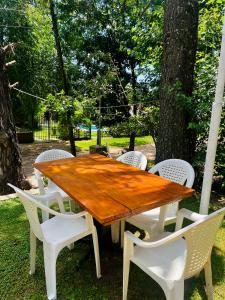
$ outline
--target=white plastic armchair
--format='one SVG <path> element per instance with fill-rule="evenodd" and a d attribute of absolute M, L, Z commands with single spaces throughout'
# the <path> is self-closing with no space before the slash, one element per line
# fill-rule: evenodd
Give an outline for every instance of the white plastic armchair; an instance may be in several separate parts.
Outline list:
<path fill-rule="evenodd" d="M 206 288 L 207 295 L 209 300 L 213 299 L 212 273 L 211 268 L 211 253 L 217 231 L 225 214 L 225 207 L 209 215 L 201 215 L 185 210 L 181 210 L 178 215 L 179 223 L 177 226 L 178 231 L 171 233 L 164 233 L 162 239 L 151 242 L 146 242 L 139 239 L 129 232 L 125 232 L 124 243 L 123 282 L 123 300 L 127 299 L 128 284 L 130 263 L 130 260 L 139 267 L 159 284 L 165 293 L 167 300 L 184 300 L 184 280 L 197 275 L 203 268 L 205 272 Z M 184 217 L 195 221 L 196 222 L 182 229 L 179 229 Z"/>
<path fill-rule="evenodd" d="M 67 214 L 59 213 L 42 204 L 45 200 L 46 195 L 35 196 L 21 190 L 13 185 L 9 184 L 10 187 L 13 188 L 19 197 L 25 209 L 30 225 L 30 274 L 35 274 L 36 248 L 36 238 L 43 242 L 45 273 L 47 292 L 48 299 L 56 299 L 56 262 L 58 254 L 64 247 L 69 246 L 76 241 L 88 235 L 92 235 L 94 249 L 97 279 L 101 277 L 98 240 L 96 228 L 94 227 L 92 216 L 84 211 L 77 214 Z M 38 215 L 38 208 L 55 216 L 50 219 L 42 223 L 40 223 Z"/>
<path fill-rule="evenodd" d="M 117 160 L 121 162 L 138 168 L 142 170 L 145 170 L 147 165 L 147 160 L 146 156 L 142 153 L 138 151 L 129 151 L 118 157 Z"/>
<path fill-rule="evenodd" d="M 39 190 L 41 195 L 53 193 L 57 192 L 60 194 L 56 197 L 59 199 L 61 195 L 61 199 L 62 205 L 61 203 L 60 208 L 61 212 L 65 212 L 64 211 L 63 201 L 69 201 L 70 207 L 70 211 L 71 209 L 71 201 L 68 195 L 61 189 L 49 179 L 48 178 L 48 183 L 46 187 L 45 186 L 42 175 L 37 169 L 34 169 L 35 174 L 38 184 Z M 52 149 L 43 152 L 36 158 L 35 163 L 56 160 L 66 158 L 70 158 L 74 156 L 70 153 L 66 151 L 59 149 Z M 45 212 L 43 212 L 42 217 L 43 217 L 43 221 L 47 220 L 49 218 L 49 214 Z M 49 206 L 50 205 L 54 203 L 52 202 L 50 203 L 44 203 Z"/>
<path fill-rule="evenodd" d="M 153 231 L 156 227 L 158 222 L 162 221 L 167 225 L 171 224 L 176 222 L 176 216 L 178 208 L 179 202 L 180 201 L 167 205 L 165 216 L 164 220 L 160 220 L 160 208 L 156 208 L 134 216 L 125 220 L 121 221 L 121 246 L 123 246 L 123 237 L 125 225 L 125 221 L 139 228 L 147 231 L 151 235 Z M 157 173 L 161 176 L 174 182 L 185 186 L 191 188 L 193 184 L 195 176 L 194 170 L 192 166 L 187 162 L 183 160 L 177 159 L 168 159 L 157 164 L 148 171 L 151 173 Z"/>

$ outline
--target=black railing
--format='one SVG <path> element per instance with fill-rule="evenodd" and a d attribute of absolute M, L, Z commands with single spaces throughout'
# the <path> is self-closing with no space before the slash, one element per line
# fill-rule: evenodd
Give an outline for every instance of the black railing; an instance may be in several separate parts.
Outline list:
<path fill-rule="evenodd" d="M 33 127 L 34 136 L 34 140 L 38 141 L 42 140 L 49 141 L 60 139 L 68 140 L 68 131 L 65 126 L 60 125 L 59 122 L 50 118 L 45 118 L 44 117 L 34 120 L 36 121 L 35 128 Z M 87 128 L 88 129 L 81 128 L 78 126 L 76 127 L 75 127 L 73 131 L 75 140 L 91 139 L 91 130 Z"/>

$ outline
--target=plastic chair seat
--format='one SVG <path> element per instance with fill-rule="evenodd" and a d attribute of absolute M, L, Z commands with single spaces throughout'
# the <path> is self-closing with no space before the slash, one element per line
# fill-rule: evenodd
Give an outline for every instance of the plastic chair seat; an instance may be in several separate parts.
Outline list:
<path fill-rule="evenodd" d="M 180 239 L 172 244 L 164 246 L 164 247 L 148 249 L 149 248 L 143 248 L 138 246 L 134 247 L 134 255 L 131 259 L 131 261 L 138 265 L 141 269 L 154 278 L 156 276 L 162 279 L 169 280 L 179 280 L 182 276 L 184 271 L 187 252 L 186 242 L 184 239 Z"/>
<path fill-rule="evenodd" d="M 64 219 L 60 217 L 56 216 L 48 220 L 41 224 L 42 231 L 46 241 L 52 244 L 56 244 L 61 243 L 82 233 L 83 233 L 88 230 L 87 221 L 86 223 L 85 218 L 82 218 L 71 220 Z"/>
<path fill-rule="evenodd" d="M 154 248 L 150 249 L 137 246 L 134 247 L 134 254 L 131 260 L 150 276 L 154 278 L 156 276 L 162 279 L 167 280 L 179 280 L 182 276 L 184 271 L 187 251 L 186 241 L 184 239 L 180 239 L 171 244 L 165 245 L 164 247 Z"/>
<path fill-rule="evenodd" d="M 128 222 L 136 226 L 140 226 L 145 225 L 148 227 L 152 225 L 151 224 L 157 223 L 159 220 L 160 210 L 159 206 L 158 208 L 153 209 L 142 213 L 131 217 L 128 220 Z M 175 211 L 169 210 L 168 211 L 166 214 L 166 223 L 174 222 L 174 219 L 176 219 L 174 212 Z"/>

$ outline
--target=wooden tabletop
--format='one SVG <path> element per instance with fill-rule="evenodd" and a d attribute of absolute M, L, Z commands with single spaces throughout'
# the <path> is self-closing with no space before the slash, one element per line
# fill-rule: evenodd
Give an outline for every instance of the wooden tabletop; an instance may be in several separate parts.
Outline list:
<path fill-rule="evenodd" d="M 98 154 L 94 154 L 76 158 L 69 158 L 39 163 L 35 163 L 34 167 L 51 180 L 67 193 L 70 197 L 76 201 L 104 226 L 122 218 L 127 217 L 173 202 L 189 197 L 195 193 L 193 189 L 187 188 L 156 175 L 140 170 L 136 168 Z"/>

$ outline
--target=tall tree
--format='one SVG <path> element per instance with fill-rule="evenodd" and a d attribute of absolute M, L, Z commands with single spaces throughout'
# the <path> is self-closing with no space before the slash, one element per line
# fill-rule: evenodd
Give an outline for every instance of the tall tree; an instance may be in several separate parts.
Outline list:
<path fill-rule="evenodd" d="M 52 26 L 55 39 L 56 48 L 57 52 L 59 67 L 60 72 L 63 84 L 64 91 L 66 96 L 69 96 L 70 92 L 70 90 L 68 78 L 65 70 L 61 45 L 58 27 L 57 16 L 55 10 L 55 4 L 53 0 L 50 0 L 50 12 L 52 20 Z M 69 136 L 71 151 L 71 152 L 75 157 L 76 155 L 76 150 L 74 137 L 73 130 L 71 115 L 71 107 L 67 112 L 67 120 Z"/>
<path fill-rule="evenodd" d="M 192 120 L 190 109 L 193 104 L 191 100 L 193 85 L 194 69 L 197 44 L 198 16 L 198 0 L 166 0 L 164 10 L 164 48 L 160 94 L 160 121 L 159 136 L 157 148 L 157 155 L 156 160 L 159 161 L 170 158 L 180 158 L 192 161 L 194 154 L 196 137 L 194 132 L 187 127 Z"/>
<path fill-rule="evenodd" d="M 7 181 L 23 188 L 26 187 L 27 182 L 25 181 L 25 177 L 22 169 L 22 165 L 20 153 L 17 140 L 16 133 L 12 111 L 12 105 L 9 92 L 9 83 L 7 73 L 7 69 L 12 63 L 5 64 L 5 57 L 7 53 L 13 51 L 15 44 L 9 44 L 6 46 L 0 48 L 0 194 L 5 194 L 11 190 L 7 185 Z"/>

